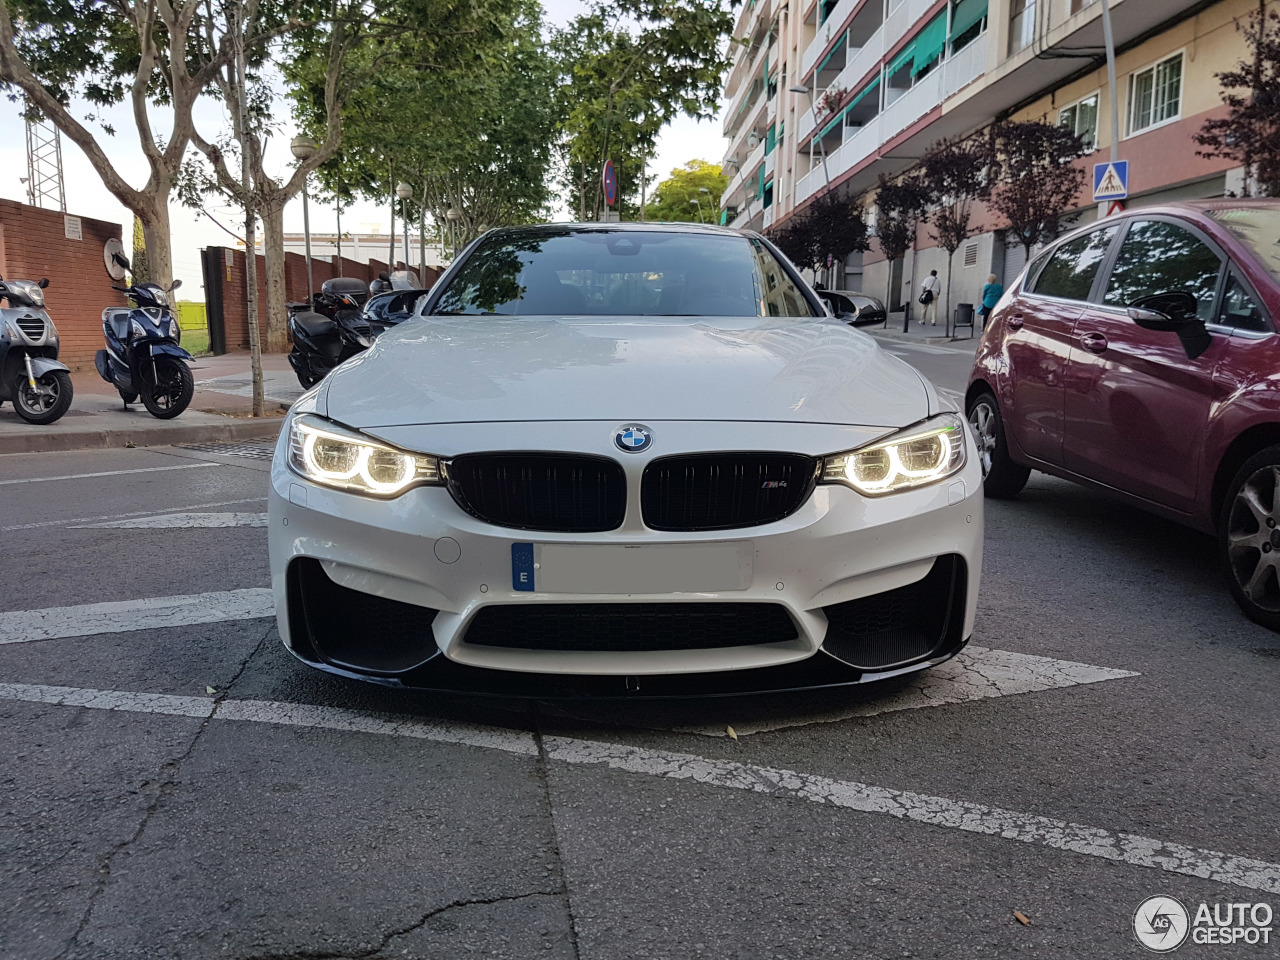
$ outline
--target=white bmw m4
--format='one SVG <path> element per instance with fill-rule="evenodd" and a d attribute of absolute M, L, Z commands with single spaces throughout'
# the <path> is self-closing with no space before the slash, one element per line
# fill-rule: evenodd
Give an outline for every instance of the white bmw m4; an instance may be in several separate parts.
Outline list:
<path fill-rule="evenodd" d="M 759 235 L 696 225 L 541 225 L 491 231 L 464 251 L 413 316 L 303 396 L 285 421 L 271 472 L 269 540 L 279 629 L 287 648 L 306 663 L 332 673 L 410 687 L 541 696 L 667 696 L 792 689 L 863 682 L 928 667 L 955 655 L 971 636 L 984 543 L 981 471 L 968 425 L 955 407 L 909 366 L 881 352 L 872 338 L 832 317 L 789 262 Z"/>

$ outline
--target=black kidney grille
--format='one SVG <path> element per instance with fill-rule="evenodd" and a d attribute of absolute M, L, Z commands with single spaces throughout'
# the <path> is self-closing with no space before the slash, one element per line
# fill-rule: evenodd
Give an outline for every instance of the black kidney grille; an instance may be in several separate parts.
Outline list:
<path fill-rule="evenodd" d="M 786 642 L 797 638 L 795 623 L 782 605 L 765 603 L 671 603 L 603 604 L 503 604 L 482 608 L 471 622 L 464 639 L 469 644 L 520 649 L 609 652 L 631 652 L 718 648 Z"/>
<path fill-rule="evenodd" d="M 39 341 L 45 336 L 45 323 L 43 319 L 37 318 L 21 318 L 16 321 L 18 327 L 25 336 L 32 341 Z"/>
<path fill-rule="evenodd" d="M 675 456 L 655 460 L 645 469 L 642 480 L 641 503 L 645 525 L 654 530 L 686 531 L 728 529 L 753 526 L 778 521 L 795 512 L 808 498 L 815 484 L 817 461 L 813 458 L 795 454 L 746 452 Z"/>
<path fill-rule="evenodd" d="M 516 529 L 573 532 L 595 532 L 615 529 L 623 523 L 626 501 L 626 478 L 620 465 L 611 459 L 570 455 L 505 453 L 459 456 L 445 465 L 449 488 L 456 502 L 470 514 L 487 522 Z"/>
<path fill-rule="evenodd" d="M 936 559 L 929 573 L 921 580 L 900 588 L 822 608 L 828 622 L 828 628 L 822 648 L 841 661 L 864 670 L 884 670 L 923 660 L 961 639 L 966 591 L 966 569 L 963 559 L 957 555 L 945 555 Z"/>

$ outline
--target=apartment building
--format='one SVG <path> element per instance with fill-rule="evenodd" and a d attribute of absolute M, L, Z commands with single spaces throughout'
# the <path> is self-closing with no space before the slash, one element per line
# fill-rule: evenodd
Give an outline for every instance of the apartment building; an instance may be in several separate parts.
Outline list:
<path fill-rule="evenodd" d="M 745 38 L 725 89 L 732 102 L 724 123 L 729 146 L 725 161 L 734 172 L 724 203 L 734 225 L 765 229 L 781 223 L 825 189 L 865 196 L 872 208 L 878 174 L 900 172 L 917 161 L 932 141 L 976 131 L 999 119 L 1039 119 L 1071 125 L 1093 148 L 1080 164 L 1087 169 L 1109 157 L 1111 120 L 1100 0 L 760 0 L 740 13 L 738 36 Z M 1206 119 L 1224 113 L 1216 73 L 1231 69 L 1247 52 L 1238 25 L 1258 8 L 1258 0 L 1110 0 L 1117 57 L 1117 98 L 1120 122 L 1119 157 L 1131 164 L 1130 205 L 1219 195 L 1242 186 L 1241 172 L 1228 162 L 1197 157 L 1191 137 Z M 919 252 L 890 266 L 874 249 L 846 267 L 845 286 L 854 284 L 899 306 L 931 269 L 946 270 L 946 254 L 934 246 L 925 228 L 919 238 Z M 989 272 L 1012 277 L 1021 266 L 1021 248 L 1004 249 L 996 218 L 980 209 L 975 220 L 984 228 L 955 254 L 952 302 L 974 301 Z M 1082 223 L 1098 214 L 1090 196 L 1082 190 L 1077 212 Z"/>

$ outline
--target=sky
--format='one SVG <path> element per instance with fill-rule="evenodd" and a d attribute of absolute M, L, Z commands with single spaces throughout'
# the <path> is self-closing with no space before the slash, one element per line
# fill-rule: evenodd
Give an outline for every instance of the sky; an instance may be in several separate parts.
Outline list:
<path fill-rule="evenodd" d="M 192 211 L 170 198 L 175 277 L 183 281 L 182 299 L 203 300 L 199 252 L 202 247 L 236 243 L 223 227 L 241 235 L 244 217 L 232 208 L 210 199 L 204 212 Z M 81 150 L 64 136 L 61 142 L 67 213 L 121 223 L 126 249 L 131 247 L 133 216 L 107 190 Z M 718 163 L 725 151 L 720 119 L 698 122 L 682 116 L 661 132 L 651 172 L 664 179 L 672 169 L 694 158 Z M 18 104 L 0 98 L 0 197 L 27 202 L 26 186 L 22 179 L 27 176 L 24 128 Z M 99 143 L 119 172 L 132 186 L 140 188 L 147 180 L 147 165 L 136 139 L 131 110 L 123 105 L 103 113 L 103 119 L 114 126 L 117 135 L 109 137 L 96 128 Z M 362 202 L 343 212 L 343 231 L 386 232 L 389 226 L 389 205 Z M 212 140 L 231 125 L 222 104 L 203 97 L 196 110 L 196 126 L 206 139 Z M 580 0 L 542 0 L 548 24 L 562 27 L 584 8 Z M 292 133 L 286 129 L 269 144 L 267 156 L 268 173 L 283 173 L 293 160 L 287 148 Z M 337 228 L 333 208 L 311 203 L 310 214 L 312 232 L 332 232 Z M 303 231 L 302 202 L 298 197 L 287 206 L 284 216 L 286 232 Z M 161 132 L 169 127 L 162 110 L 152 109 L 153 125 Z M 569 212 L 562 208 L 553 211 L 553 219 L 569 220 Z"/>

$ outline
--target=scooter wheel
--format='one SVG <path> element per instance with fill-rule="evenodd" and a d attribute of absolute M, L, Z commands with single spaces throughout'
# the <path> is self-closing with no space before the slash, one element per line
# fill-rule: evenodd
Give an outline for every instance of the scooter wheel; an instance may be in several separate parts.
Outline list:
<path fill-rule="evenodd" d="M 194 377 L 185 362 L 167 357 L 156 361 L 156 384 L 141 384 L 141 399 L 148 412 L 158 419 L 172 419 L 181 414 L 191 402 L 194 394 Z"/>
<path fill-rule="evenodd" d="M 55 422 L 67 412 L 73 400 L 73 385 L 68 372 L 57 370 L 45 374 L 37 379 L 35 390 L 31 386 L 25 374 L 18 376 L 14 385 L 13 400 L 15 410 L 22 419 L 32 424 L 43 425 Z"/>

